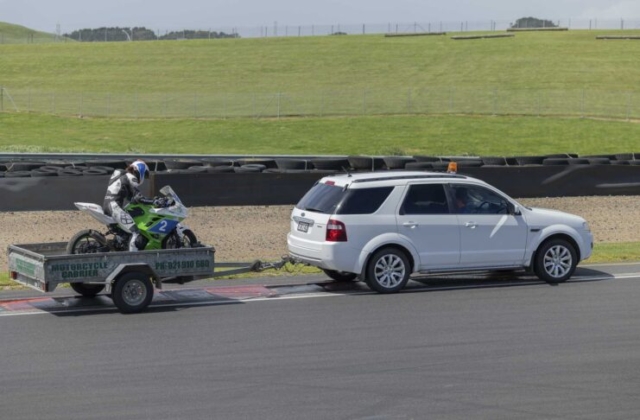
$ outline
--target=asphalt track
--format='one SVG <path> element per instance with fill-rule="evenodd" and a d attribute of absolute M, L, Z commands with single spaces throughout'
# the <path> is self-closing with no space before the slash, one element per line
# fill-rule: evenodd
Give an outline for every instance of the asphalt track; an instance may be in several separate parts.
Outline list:
<path fill-rule="evenodd" d="M 50 297 L 29 292 L 0 293 L 0 418 L 12 419 L 486 419 L 640 419 L 640 332 L 640 264 L 582 267 L 571 282 L 551 286 L 533 278 L 508 275 L 496 278 L 461 276 L 421 279 L 400 295 L 375 295 L 358 283 L 336 284 L 317 277 L 264 279 L 192 284 L 164 292 L 144 314 L 121 315 L 105 297 L 94 300 L 75 298 L 67 288 Z"/>

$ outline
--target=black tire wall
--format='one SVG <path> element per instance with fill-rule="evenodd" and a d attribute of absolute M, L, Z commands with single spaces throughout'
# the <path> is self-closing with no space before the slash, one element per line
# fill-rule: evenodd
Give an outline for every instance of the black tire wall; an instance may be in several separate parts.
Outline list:
<path fill-rule="evenodd" d="M 143 193 L 151 198 L 165 185 L 171 185 L 187 206 L 295 205 L 316 181 L 330 173 L 329 171 L 248 172 L 244 173 L 179 171 L 152 173 L 150 179 L 143 184 Z M 484 167 L 459 167 L 459 173 L 482 179 L 515 198 L 615 195 L 640 195 L 640 165 L 579 165 L 492 166 Z M 61 176 L 64 171 L 57 176 L 28 177 L 10 177 L 8 172 L 0 180 L 0 193 L 4 199 L 0 201 L 0 211 L 76 210 L 73 203 L 78 201 L 102 204 L 109 175 L 86 176 L 79 172 L 73 176 Z M 441 162 L 433 162 L 434 167 Z"/>

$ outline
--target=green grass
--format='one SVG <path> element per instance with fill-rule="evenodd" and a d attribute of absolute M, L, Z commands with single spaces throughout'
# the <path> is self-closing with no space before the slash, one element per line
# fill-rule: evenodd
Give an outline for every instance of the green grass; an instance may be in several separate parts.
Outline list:
<path fill-rule="evenodd" d="M 640 242 L 625 242 L 623 243 L 595 243 L 592 257 L 586 262 L 590 264 L 605 263 L 640 262 Z"/>
<path fill-rule="evenodd" d="M 579 89 L 620 91 L 637 90 L 640 71 L 636 58 L 640 52 L 640 42 L 595 40 L 595 36 L 612 31 L 569 31 L 557 33 L 519 33 L 513 38 L 454 41 L 449 36 L 386 38 L 381 35 L 199 40 L 174 42 L 69 43 L 30 45 L 0 45 L 0 52 L 6 59 L 0 61 L 2 84 L 12 89 L 43 89 L 63 92 L 164 93 L 170 92 L 199 93 L 249 93 L 339 91 L 345 89 L 399 89 L 452 86 L 462 89 L 488 88 L 536 90 L 541 89 Z M 616 31 L 616 34 L 638 34 L 640 31 Z"/>
<path fill-rule="evenodd" d="M 357 154 L 384 155 L 389 154 L 466 155 L 517 155 L 563 153 L 595 154 L 639 151 L 637 140 L 640 136 L 640 124 L 621 121 L 610 121 L 574 118 L 526 117 L 410 116 L 312 118 L 203 120 L 199 119 L 178 119 L 138 120 L 70 118 L 42 115 L 0 113 L 0 150 L 18 152 L 87 152 L 221 154 Z"/>
<path fill-rule="evenodd" d="M 56 41 L 56 37 L 54 34 L 37 31 L 27 28 L 23 26 L 0 22 L 0 44 L 21 44 L 44 43 L 50 43 Z M 58 39 L 58 41 L 71 41 L 65 38 L 66 39 Z"/>

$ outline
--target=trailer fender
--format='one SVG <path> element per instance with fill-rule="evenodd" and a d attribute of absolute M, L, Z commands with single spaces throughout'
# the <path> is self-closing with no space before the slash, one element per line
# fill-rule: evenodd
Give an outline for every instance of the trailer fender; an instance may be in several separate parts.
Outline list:
<path fill-rule="evenodd" d="M 136 272 L 145 274 L 149 276 L 152 280 L 154 284 L 157 289 L 162 289 L 162 283 L 160 278 L 150 266 L 141 262 L 140 264 L 121 264 L 117 266 L 115 270 L 110 273 L 106 280 L 106 292 L 109 293 L 111 292 L 115 281 L 122 275 L 131 272 Z"/>

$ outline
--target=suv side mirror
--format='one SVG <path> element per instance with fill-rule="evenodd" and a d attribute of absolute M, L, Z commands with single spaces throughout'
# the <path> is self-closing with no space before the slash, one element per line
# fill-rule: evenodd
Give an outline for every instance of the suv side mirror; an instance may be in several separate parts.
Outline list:
<path fill-rule="evenodd" d="M 519 208 L 512 203 L 508 201 L 507 206 L 508 214 L 517 216 L 521 215 L 521 212 Z"/>

